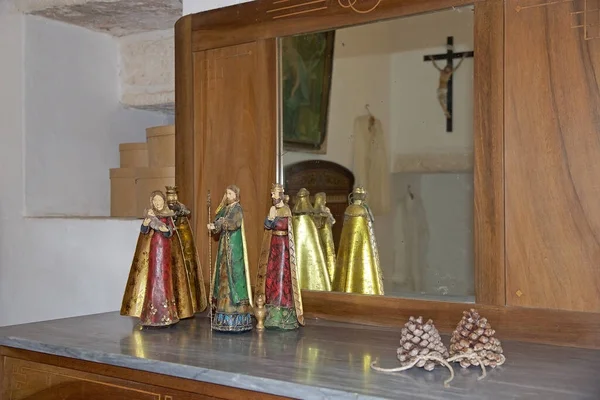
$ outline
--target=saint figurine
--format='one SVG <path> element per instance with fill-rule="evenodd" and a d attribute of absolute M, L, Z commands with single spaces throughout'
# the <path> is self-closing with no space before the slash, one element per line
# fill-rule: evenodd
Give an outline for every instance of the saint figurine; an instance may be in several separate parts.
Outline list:
<path fill-rule="evenodd" d="M 252 319 L 251 314 L 253 305 L 243 217 L 243 211 L 239 202 L 240 190 L 236 185 L 228 186 L 221 202 L 216 211 L 216 219 L 207 225 L 208 230 L 213 234 L 220 234 L 214 271 L 211 277 L 210 293 L 211 306 L 214 311 L 211 324 L 214 330 L 226 332 L 242 332 L 252 330 Z"/>
<path fill-rule="evenodd" d="M 295 244 L 291 210 L 285 201 L 284 190 L 282 184 L 274 184 L 271 190 L 272 206 L 264 223 L 265 229 L 261 250 L 257 284 L 257 294 L 265 294 L 265 307 L 267 314 L 264 324 L 265 328 L 270 329 L 293 330 L 304 324 L 304 320 L 301 293 L 297 273 Z"/>
<path fill-rule="evenodd" d="M 367 194 L 363 187 L 357 187 L 350 195 L 350 203 L 345 212 L 344 221 L 337 255 L 336 270 L 334 274 L 333 287 L 335 291 L 361 294 L 384 295 L 383 278 L 380 265 L 377 243 L 375 238 L 372 214 L 366 202 Z"/>
<path fill-rule="evenodd" d="M 314 210 L 309 198 L 310 192 L 306 189 L 302 187 L 297 194 L 294 207 L 292 211 L 292 221 L 295 243 L 297 271 L 301 289 L 321 291 L 331 291 L 331 283 L 329 275 L 322 245 L 315 222 L 313 218 Z"/>
<path fill-rule="evenodd" d="M 315 195 L 314 210 L 313 216 L 316 225 L 323 250 L 328 273 L 331 281 L 333 281 L 334 273 L 336 265 L 336 256 L 334 240 L 333 241 L 332 225 L 336 222 L 330 210 L 326 205 L 326 193 L 320 192 Z"/>
<path fill-rule="evenodd" d="M 174 213 L 167 207 L 165 194 L 160 191 L 153 191 L 150 197 L 151 208 L 146 210 L 144 219 L 142 223 L 133 261 L 123 299 L 120 315 L 139 317 L 141 326 L 148 326 L 155 327 L 172 325 L 178 322 L 180 318 L 178 314 L 173 276 L 174 264 L 179 263 L 179 268 L 184 268 L 182 253 L 179 242 L 173 240 L 175 229 L 173 219 Z"/>
<path fill-rule="evenodd" d="M 189 220 L 191 212 L 178 200 L 177 189 L 175 186 L 167 186 L 167 205 L 175 214 L 173 218 L 176 229 L 174 241 L 179 241 L 183 252 L 184 265 L 185 269 L 174 269 L 173 276 L 178 312 L 180 318 L 186 318 L 191 316 L 197 312 L 201 312 L 205 310 L 207 306 L 207 299 L 202 272 L 194 237 Z M 177 268 L 179 263 L 174 263 Z"/>

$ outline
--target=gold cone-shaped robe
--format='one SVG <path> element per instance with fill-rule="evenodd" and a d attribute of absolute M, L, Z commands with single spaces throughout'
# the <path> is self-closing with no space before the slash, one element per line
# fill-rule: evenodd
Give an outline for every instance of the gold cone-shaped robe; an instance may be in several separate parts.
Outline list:
<path fill-rule="evenodd" d="M 318 229 L 319 236 L 323 250 L 324 255 L 328 273 L 331 281 L 333 279 L 334 273 L 336 266 L 336 256 L 334 240 L 333 241 L 332 225 L 330 222 L 326 222 L 316 229 Z"/>
<path fill-rule="evenodd" d="M 313 218 L 313 210 L 308 199 L 308 192 L 305 190 L 300 192 L 292 213 L 292 220 L 296 249 L 296 262 L 298 270 L 298 277 L 301 289 L 321 291 L 331 291 L 331 282 L 321 241 L 317 227 Z"/>
<path fill-rule="evenodd" d="M 175 285 L 179 287 L 181 281 L 181 287 L 186 287 L 189 294 L 189 298 L 187 293 L 178 294 L 181 299 L 178 303 L 178 312 L 186 314 L 183 309 L 188 297 L 191 302 L 191 308 L 194 313 L 199 312 L 203 312 L 207 307 L 207 296 L 200 261 L 198 256 L 193 233 L 187 216 L 178 216 L 174 223 L 177 228 L 176 234 L 181 244 L 185 266 L 185 270 L 177 270 L 175 275 L 176 281 Z"/>
<path fill-rule="evenodd" d="M 327 269 L 331 282 L 333 278 L 336 265 L 336 257 L 335 246 L 333 238 L 332 227 L 336 222 L 330 210 L 325 205 L 325 193 L 317 193 L 315 197 L 315 211 L 313 217 L 317 228 L 327 267 Z"/>
<path fill-rule="evenodd" d="M 383 277 L 380 265 L 377 245 L 373 227 L 373 218 L 366 204 L 356 203 L 349 205 L 345 212 L 345 219 L 341 234 L 332 286 L 334 291 L 362 294 L 379 295 L 384 295 Z"/>

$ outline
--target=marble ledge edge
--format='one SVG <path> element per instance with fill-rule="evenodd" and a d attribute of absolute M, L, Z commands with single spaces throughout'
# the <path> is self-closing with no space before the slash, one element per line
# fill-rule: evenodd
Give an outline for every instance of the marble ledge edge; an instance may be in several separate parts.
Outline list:
<path fill-rule="evenodd" d="M 334 389 L 311 386 L 293 382 L 253 376 L 219 370 L 141 358 L 129 355 L 107 353 L 75 347 L 68 347 L 49 344 L 33 340 L 10 336 L 8 337 L 0 337 L 0 346 L 25 350 L 91 362 L 126 368 L 208 383 L 280 396 L 297 398 L 324 399 L 347 399 L 376 400 L 381 398 Z"/>

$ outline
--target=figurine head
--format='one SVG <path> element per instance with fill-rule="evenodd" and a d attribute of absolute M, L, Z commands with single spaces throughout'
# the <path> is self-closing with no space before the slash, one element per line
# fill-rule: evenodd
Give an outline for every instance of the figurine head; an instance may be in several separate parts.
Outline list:
<path fill-rule="evenodd" d="M 320 192 L 315 194 L 315 196 L 314 209 L 318 211 L 322 211 L 325 209 L 326 205 L 326 193 L 324 192 Z"/>
<path fill-rule="evenodd" d="M 284 189 L 282 185 L 278 183 L 276 183 L 272 185 L 271 194 L 272 201 L 274 206 L 279 207 L 283 207 L 281 206 L 285 205 L 284 200 L 285 200 Z"/>
<path fill-rule="evenodd" d="M 305 188 L 301 188 L 296 195 L 296 199 L 293 212 L 297 214 L 308 213 L 313 211 L 313 208 L 310 202 L 310 195 L 309 191 Z"/>
<path fill-rule="evenodd" d="M 226 189 L 225 195 L 227 203 L 227 204 L 231 204 L 237 201 L 239 201 L 240 191 L 239 187 L 235 185 L 229 185 Z"/>
<path fill-rule="evenodd" d="M 360 204 L 366 201 L 367 196 L 367 192 L 366 191 L 362 186 L 357 186 L 350 195 L 349 198 L 351 203 Z"/>
<path fill-rule="evenodd" d="M 167 204 L 173 204 L 178 202 L 177 187 L 175 186 L 166 186 L 166 200 Z"/>
<path fill-rule="evenodd" d="M 161 216 L 172 215 L 171 210 L 167 207 L 166 202 L 166 198 L 165 194 L 161 191 L 157 190 L 152 192 L 150 198 L 151 208 L 154 212 L 156 216 Z"/>

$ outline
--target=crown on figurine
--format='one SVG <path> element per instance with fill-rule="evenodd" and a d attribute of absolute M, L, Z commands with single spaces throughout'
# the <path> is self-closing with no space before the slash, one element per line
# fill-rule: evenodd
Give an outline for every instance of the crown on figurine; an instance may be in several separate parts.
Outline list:
<path fill-rule="evenodd" d="M 367 197 L 367 193 L 363 186 L 357 186 L 350 195 L 350 198 L 355 200 L 364 201 L 365 201 Z"/>
<path fill-rule="evenodd" d="M 302 188 L 298 191 L 297 196 L 300 197 L 307 197 L 311 194 L 309 192 L 306 188 Z"/>
<path fill-rule="evenodd" d="M 176 201 L 177 199 L 177 186 L 166 186 L 166 193 L 167 201 Z"/>
<path fill-rule="evenodd" d="M 283 185 L 282 185 L 278 183 L 273 183 L 272 186 L 271 192 L 274 193 L 284 193 L 284 189 Z"/>

